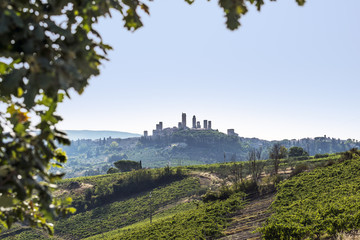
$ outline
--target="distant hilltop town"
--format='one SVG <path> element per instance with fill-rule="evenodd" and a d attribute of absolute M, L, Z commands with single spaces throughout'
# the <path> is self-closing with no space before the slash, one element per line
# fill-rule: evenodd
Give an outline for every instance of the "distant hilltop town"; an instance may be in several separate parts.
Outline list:
<path fill-rule="evenodd" d="M 163 122 L 158 122 L 160 123 L 156 124 L 156 129 L 152 130 L 152 137 L 160 137 L 170 135 L 175 132 L 181 130 L 195 130 L 193 131 L 200 130 L 210 130 L 219 131 L 217 130 L 212 129 L 212 122 L 209 120 L 203 120 L 203 125 L 202 127 L 200 121 L 197 121 L 195 114 L 192 118 L 192 128 L 188 127 L 187 124 L 187 120 L 186 113 L 182 113 L 181 122 L 178 122 L 178 127 L 168 128 L 163 128 Z M 235 129 L 227 129 L 227 134 L 230 136 L 238 136 L 237 132 L 236 134 L 234 130 Z M 144 130 L 144 138 L 150 138 L 151 136 L 149 136 L 148 131 Z"/>

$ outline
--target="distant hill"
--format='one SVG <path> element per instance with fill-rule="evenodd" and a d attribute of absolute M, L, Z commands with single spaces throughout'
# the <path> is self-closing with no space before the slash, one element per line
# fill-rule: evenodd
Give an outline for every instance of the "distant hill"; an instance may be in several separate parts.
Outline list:
<path fill-rule="evenodd" d="M 65 130 L 70 140 L 85 139 L 93 139 L 91 140 L 102 138 L 109 138 L 107 137 L 115 138 L 119 138 L 123 139 L 126 138 L 139 137 L 142 135 L 138 134 L 125 132 L 115 131 L 110 131 L 92 130 Z"/>

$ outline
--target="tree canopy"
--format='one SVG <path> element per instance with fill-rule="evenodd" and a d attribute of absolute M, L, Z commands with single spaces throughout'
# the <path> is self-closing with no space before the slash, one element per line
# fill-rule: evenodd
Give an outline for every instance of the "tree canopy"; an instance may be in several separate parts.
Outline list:
<path fill-rule="evenodd" d="M 128 160 L 120 160 L 114 163 L 114 164 L 117 169 L 122 172 L 129 172 L 127 171 L 142 169 L 142 164 L 140 160 L 140 162 Z"/>
<path fill-rule="evenodd" d="M 63 119 L 55 113 L 57 106 L 65 97 L 69 97 L 68 90 L 73 89 L 81 95 L 87 85 L 90 78 L 99 75 L 99 68 L 111 47 L 103 42 L 101 36 L 93 27 L 101 17 L 111 16 L 111 10 L 119 12 L 123 17 L 124 28 L 133 31 L 143 26 L 139 13 L 141 11 L 149 14 L 149 8 L 143 1 L 133 0 L 2 0 L 0 4 L 0 103 L 0 224 L 9 228 L 13 222 L 24 221 L 33 226 L 40 226 L 52 231 L 52 225 L 47 221 L 60 213 L 66 213 L 73 209 L 64 208 L 61 201 L 53 198 L 52 190 L 56 187 L 55 183 L 62 175 L 48 172 L 51 166 L 61 166 L 66 160 L 66 154 L 57 148 L 57 144 L 69 144 L 66 134 L 56 128 L 56 124 Z M 258 11 L 264 4 L 264 0 L 219 0 L 219 6 L 224 10 L 227 28 L 234 30 L 240 26 L 240 17 L 247 13 L 249 5 L 255 5 Z M 296 0 L 299 5 L 303 5 L 305 0 Z M 193 0 L 184 0 L 190 4 L 194 2 Z"/>
<path fill-rule="evenodd" d="M 288 152 L 289 157 L 294 157 L 309 156 L 309 155 L 303 148 L 294 146 L 295 147 L 291 147 L 289 150 L 289 154 Z"/>

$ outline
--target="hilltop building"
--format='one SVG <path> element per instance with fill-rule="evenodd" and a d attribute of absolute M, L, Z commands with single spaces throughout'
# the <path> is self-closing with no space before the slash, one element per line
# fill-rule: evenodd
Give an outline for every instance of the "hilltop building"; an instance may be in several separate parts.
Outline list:
<path fill-rule="evenodd" d="M 185 129 L 187 127 L 186 124 L 186 113 L 182 113 L 182 126 L 181 127 Z"/>
<path fill-rule="evenodd" d="M 203 124 L 204 129 L 208 129 L 207 120 L 204 120 L 204 126 Z"/>
<path fill-rule="evenodd" d="M 151 139 L 153 137 L 158 137 L 156 138 L 162 137 L 169 136 L 175 132 L 183 129 L 192 130 L 212 130 L 212 122 L 208 120 L 203 120 L 203 129 L 199 120 L 198 122 L 197 119 L 195 115 L 193 115 L 192 120 L 192 128 L 187 127 L 187 124 L 186 113 L 182 113 L 181 120 L 181 122 L 178 122 L 178 126 L 177 127 L 169 128 L 163 128 L 163 122 L 158 122 L 160 123 L 156 124 L 156 128 L 152 131 L 152 136 L 148 136 L 148 131 L 144 131 L 144 137 L 147 138 Z M 233 135 L 237 136 L 237 135 L 234 131 L 234 129 L 228 129 L 228 135 L 232 136 Z"/>
<path fill-rule="evenodd" d="M 239 134 L 235 133 L 234 129 L 227 129 L 227 135 L 230 136 L 239 136 L 237 135 Z"/>
<path fill-rule="evenodd" d="M 156 124 L 156 129 L 153 130 L 153 136 L 157 136 L 160 135 L 163 130 L 163 122 L 158 122 L 160 123 Z M 144 138 L 145 136 L 145 130 L 144 132 Z"/>

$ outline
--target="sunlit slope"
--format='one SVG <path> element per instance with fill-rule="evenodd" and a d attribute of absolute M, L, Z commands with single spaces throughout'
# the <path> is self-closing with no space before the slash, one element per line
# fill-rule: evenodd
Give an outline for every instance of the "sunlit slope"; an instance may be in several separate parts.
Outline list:
<path fill-rule="evenodd" d="M 134 226 L 135 227 L 121 229 L 89 238 L 89 240 L 102 239 L 110 240 L 111 239 L 182 239 L 212 239 L 220 237 L 224 235 L 223 232 L 228 225 L 230 214 L 240 209 L 245 205 L 243 200 L 244 194 L 240 193 L 236 193 L 229 198 L 223 201 L 218 201 L 207 203 L 200 203 L 197 207 L 190 210 L 179 212 L 171 216 L 162 218 L 152 223 L 145 223 Z"/>
<path fill-rule="evenodd" d="M 149 191 L 143 192 L 138 196 L 122 201 L 115 202 L 98 207 L 88 211 L 83 212 L 57 222 L 55 228 L 55 232 L 57 235 L 69 237 L 73 239 L 79 239 L 105 232 L 132 224 L 147 218 L 150 214 L 150 210 L 155 211 L 161 207 L 171 202 L 175 201 L 199 190 L 199 183 L 197 179 L 193 178 L 187 178 L 182 180 L 174 182 L 165 186 L 159 187 L 152 190 L 151 199 L 149 196 Z"/>
<path fill-rule="evenodd" d="M 251 162 L 238 162 L 210 164 L 173 168 L 167 167 L 159 169 L 145 169 L 129 172 L 68 179 L 59 182 L 59 188 L 55 193 L 58 197 L 73 197 L 73 206 L 77 208 L 76 214 L 55 221 L 55 239 L 213 239 L 225 236 L 229 239 L 243 236 L 259 236 L 259 234 L 244 234 L 244 229 L 250 225 L 254 231 L 268 216 L 266 210 L 274 197 L 274 183 L 282 179 L 273 208 L 274 214 L 269 220 L 263 231 L 267 239 L 286 239 L 297 235 L 300 239 L 308 237 L 332 235 L 333 233 L 344 229 L 341 224 L 351 222 L 353 229 L 359 229 L 357 223 L 359 208 L 356 204 L 360 202 L 357 192 L 359 184 L 359 158 L 342 162 L 345 158 L 340 154 L 334 154 L 326 158 L 292 159 L 281 159 L 279 176 L 272 175 L 273 167 L 272 160 L 262 160 L 257 163 L 264 165 L 258 187 L 252 181 L 251 173 L 252 166 Z M 45 232 L 20 225 L 0 234 L 0 239 L 51 239 Z M 264 216 L 259 223 L 252 217 L 259 214 L 251 210 L 261 198 L 260 193 L 266 194 L 267 190 L 270 195 L 268 205 L 263 207 Z M 248 193 L 245 202 L 243 192 Z M 242 178 L 238 176 L 241 168 Z M 150 214 L 153 218 L 150 225 Z M 354 216 L 352 221 L 348 216 Z M 330 230 L 333 225 L 335 230 Z"/>
<path fill-rule="evenodd" d="M 360 228 L 360 159 L 358 155 L 354 154 L 353 158 L 331 166 L 314 169 L 313 171 L 300 174 L 300 175 L 284 181 L 279 185 L 277 195 L 272 207 L 274 214 L 268 219 L 267 223 L 262 230 L 265 239 L 302 239 L 307 237 L 314 238 L 328 236 L 333 236 L 339 232 L 347 232 Z"/>

